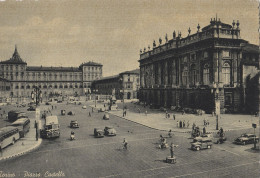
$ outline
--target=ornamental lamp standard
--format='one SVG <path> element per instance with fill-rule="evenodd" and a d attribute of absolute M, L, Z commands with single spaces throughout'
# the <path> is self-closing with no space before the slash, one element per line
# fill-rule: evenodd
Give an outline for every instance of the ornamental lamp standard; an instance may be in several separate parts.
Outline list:
<path fill-rule="evenodd" d="M 215 110 L 216 118 L 216 130 L 219 130 L 219 125 L 218 121 L 220 113 L 220 106 L 219 95 L 218 97 L 219 93 L 219 91 L 218 84 L 217 86 L 214 82 L 213 87 L 211 90 L 212 95 L 213 93 L 214 99 Z"/>
<path fill-rule="evenodd" d="M 125 108 L 124 103 L 124 95 L 125 91 L 124 93 L 124 87 L 123 76 L 119 78 L 119 81 L 121 85 L 121 88 L 120 93 L 122 93 L 123 109 L 123 113 Z"/>
<path fill-rule="evenodd" d="M 96 92 L 98 92 L 98 89 L 93 89 L 95 100 L 95 109 L 96 107 Z"/>

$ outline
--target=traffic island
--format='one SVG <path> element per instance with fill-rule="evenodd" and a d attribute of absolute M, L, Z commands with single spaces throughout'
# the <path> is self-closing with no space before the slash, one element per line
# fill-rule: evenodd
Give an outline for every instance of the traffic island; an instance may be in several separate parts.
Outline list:
<path fill-rule="evenodd" d="M 173 157 L 170 156 L 166 157 L 166 163 L 173 164 L 177 163 L 176 162 L 176 157 Z"/>

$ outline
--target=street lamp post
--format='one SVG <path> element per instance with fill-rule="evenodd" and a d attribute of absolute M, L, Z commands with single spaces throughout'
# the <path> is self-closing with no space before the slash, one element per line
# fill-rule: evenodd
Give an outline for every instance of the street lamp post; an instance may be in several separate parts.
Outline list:
<path fill-rule="evenodd" d="M 219 123 L 220 107 L 220 103 L 218 93 L 219 95 L 219 89 L 217 85 L 215 84 L 214 83 L 212 90 L 211 88 L 211 93 L 213 93 L 214 99 L 215 110 L 216 118 L 216 130 L 220 129 L 219 128 Z"/>
<path fill-rule="evenodd" d="M 123 113 L 124 111 L 124 95 L 125 91 L 124 93 L 124 87 L 123 78 L 121 78 L 119 79 L 122 85 L 122 90 L 120 92 L 122 91 L 123 94 L 122 94 L 123 108 Z"/>

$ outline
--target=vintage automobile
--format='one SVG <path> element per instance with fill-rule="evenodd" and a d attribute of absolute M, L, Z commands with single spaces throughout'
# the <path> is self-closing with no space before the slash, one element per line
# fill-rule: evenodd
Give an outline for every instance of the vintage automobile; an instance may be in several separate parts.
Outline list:
<path fill-rule="evenodd" d="M 201 150 L 202 149 L 210 149 L 212 147 L 212 143 L 213 144 L 211 139 L 209 139 L 203 138 L 203 139 L 199 141 L 195 139 L 194 140 L 191 144 L 191 149 L 197 151 Z"/>
<path fill-rule="evenodd" d="M 99 108 L 98 112 L 105 112 L 106 111 L 105 108 Z"/>
<path fill-rule="evenodd" d="M 94 137 L 99 138 L 105 137 L 104 136 L 104 131 L 102 129 L 98 128 L 94 128 Z"/>
<path fill-rule="evenodd" d="M 255 143 L 259 142 L 259 137 L 255 136 L 257 135 L 251 134 L 245 134 L 247 133 L 243 134 L 239 137 L 234 140 L 235 145 L 236 144 L 240 144 L 244 145 L 247 144 L 254 143 L 254 140 L 257 142 Z"/>
<path fill-rule="evenodd" d="M 69 111 L 67 115 L 72 115 L 70 116 L 75 115 L 75 112 L 71 111 Z"/>
<path fill-rule="evenodd" d="M 70 125 L 71 128 L 79 128 L 79 124 L 78 124 L 77 120 L 71 120 Z"/>
<path fill-rule="evenodd" d="M 82 109 L 86 109 L 87 107 L 88 106 L 84 105 L 83 104 Z"/>
<path fill-rule="evenodd" d="M 194 138 L 194 141 L 199 141 L 200 142 L 201 141 L 208 140 L 212 141 L 213 139 L 212 135 L 210 134 L 204 134 L 200 136 Z"/>
<path fill-rule="evenodd" d="M 109 136 L 116 136 L 116 131 L 113 127 L 109 126 L 106 126 L 104 129 L 104 135 Z"/>
<path fill-rule="evenodd" d="M 31 106 L 26 110 L 29 111 L 35 111 L 36 110 L 36 106 Z"/>
<path fill-rule="evenodd" d="M 103 119 L 105 120 L 109 120 L 109 114 L 105 113 L 107 114 L 104 114 Z"/>

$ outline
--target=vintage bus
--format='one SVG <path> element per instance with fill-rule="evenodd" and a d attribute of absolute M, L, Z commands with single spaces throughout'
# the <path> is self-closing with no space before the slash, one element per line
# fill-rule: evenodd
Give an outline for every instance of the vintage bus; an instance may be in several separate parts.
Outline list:
<path fill-rule="evenodd" d="M 30 119 L 28 118 L 21 118 L 17 120 L 10 125 L 16 127 L 19 129 L 20 138 L 24 137 L 27 132 L 29 132 L 30 128 Z"/>
<path fill-rule="evenodd" d="M 8 127 L 4 127 L 0 129 L 0 137 L 1 147 L 2 149 L 6 147 L 11 144 L 12 144 L 16 143 L 14 142 L 20 139 L 19 132 L 18 128 L 16 127 L 10 126 L 6 126 Z"/>
<path fill-rule="evenodd" d="M 28 118 L 28 115 L 27 117 L 26 113 L 20 111 L 16 111 L 12 110 L 13 111 L 9 111 L 8 114 L 8 120 L 12 122 L 13 122 L 20 118 Z"/>
<path fill-rule="evenodd" d="M 50 138 L 59 137 L 60 135 L 60 128 L 59 130 L 60 125 L 59 125 L 57 116 L 48 116 L 47 118 L 46 116 L 44 127 L 41 131 L 40 129 L 40 134 L 42 138 Z"/>

